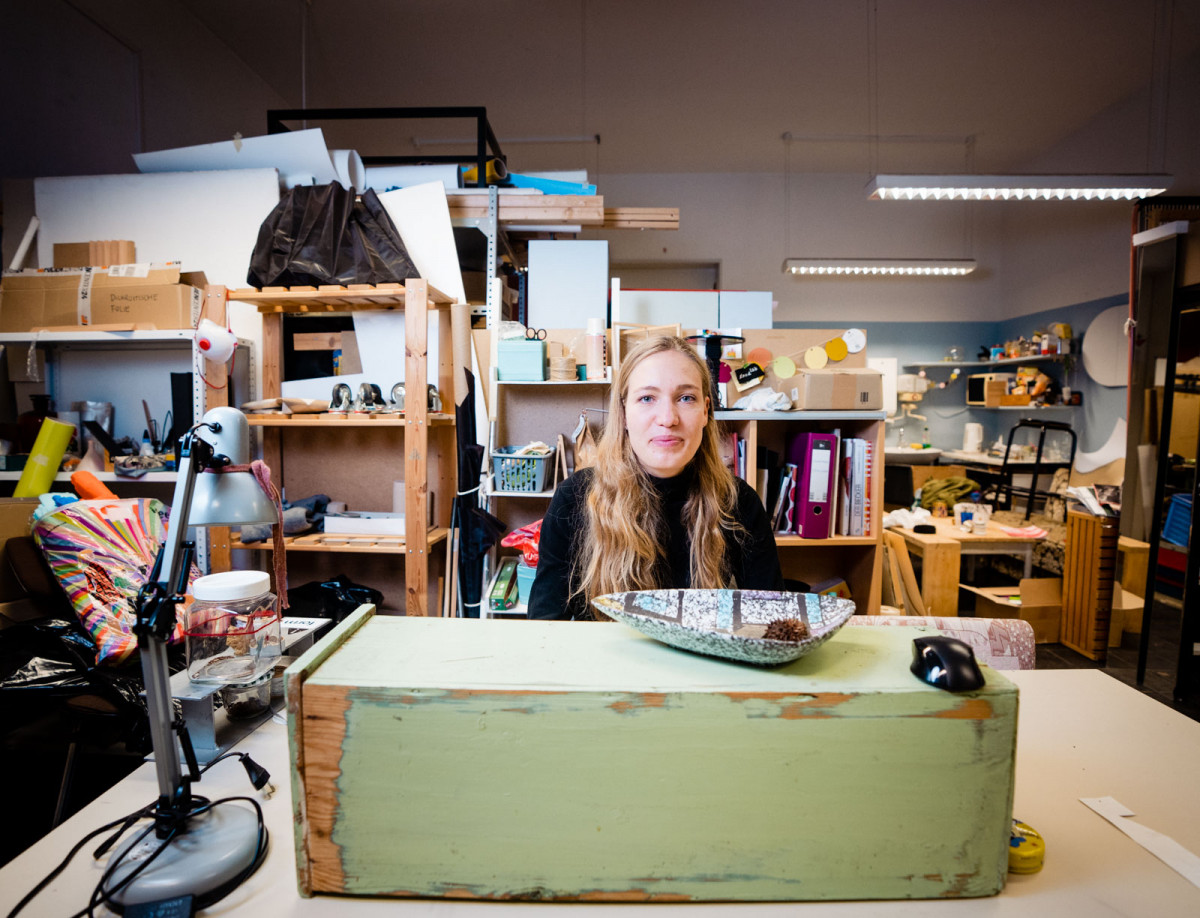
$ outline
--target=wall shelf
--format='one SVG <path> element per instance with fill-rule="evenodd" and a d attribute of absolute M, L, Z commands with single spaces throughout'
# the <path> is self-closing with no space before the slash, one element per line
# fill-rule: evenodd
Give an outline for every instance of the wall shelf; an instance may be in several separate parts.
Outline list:
<path fill-rule="evenodd" d="M 1050 362 L 1060 362 L 1073 355 L 1067 354 L 1043 354 L 1012 358 L 1006 358 L 998 360 L 974 361 L 937 361 L 910 363 L 903 364 L 906 370 L 916 370 L 942 368 L 952 369 L 959 368 L 987 368 L 1003 366 L 1015 366 L 1033 363 Z"/>

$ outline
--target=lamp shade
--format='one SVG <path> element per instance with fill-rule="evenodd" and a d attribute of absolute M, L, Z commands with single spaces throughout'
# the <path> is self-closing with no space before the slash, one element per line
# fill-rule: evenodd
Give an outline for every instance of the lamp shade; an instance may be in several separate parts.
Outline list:
<path fill-rule="evenodd" d="M 189 526 L 217 526 L 278 522 L 277 509 L 252 473 L 246 471 L 202 473 L 196 478 L 188 521 Z M 202 425 L 195 435 L 212 446 L 215 456 L 227 456 L 231 465 L 242 466 L 249 464 L 249 426 L 244 413 L 232 407 L 218 407 L 206 412 L 201 423 L 219 428 L 214 430 Z"/>

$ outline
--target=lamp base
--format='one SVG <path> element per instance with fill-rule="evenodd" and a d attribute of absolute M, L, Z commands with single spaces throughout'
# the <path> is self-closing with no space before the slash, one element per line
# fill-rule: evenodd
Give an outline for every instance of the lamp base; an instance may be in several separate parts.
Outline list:
<path fill-rule="evenodd" d="M 111 896 L 122 907 L 192 895 L 197 899 L 198 908 L 203 906 L 205 896 L 216 892 L 247 874 L 260 854 L 260 832 L 265 850 L 266 830 L 252 810 L 230 803 L 217 806 L 205 813 L 188 819 L 185 831 L 168 842 L 166 849 L 132 880 Z M 110 864 L 119 863 L 104 891 L 120 886 L 122 880 L 165 844 L 152 833 L 143 838 L 134 837 L 121 845 L 111 857 Z"/>

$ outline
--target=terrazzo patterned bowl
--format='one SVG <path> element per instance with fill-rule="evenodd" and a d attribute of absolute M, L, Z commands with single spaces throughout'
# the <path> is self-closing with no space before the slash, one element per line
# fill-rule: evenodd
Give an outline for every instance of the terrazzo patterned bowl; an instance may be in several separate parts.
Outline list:
<path fill-rule="evenodd" d="M 832 595 L 728 589 L 724 590 L 663 589 L 606 594 L 593 600 L 593 605 L 601 612 L 663 643 L 692 652 L 760 665 L 777 665 L 798 659 L 818 647 L 835 634 L 856 611 L 852 601 Z M 763 638 L 768 623 L 779 619 L 796 619 L 808 625 L 808 636 L 796 641 Z"/>

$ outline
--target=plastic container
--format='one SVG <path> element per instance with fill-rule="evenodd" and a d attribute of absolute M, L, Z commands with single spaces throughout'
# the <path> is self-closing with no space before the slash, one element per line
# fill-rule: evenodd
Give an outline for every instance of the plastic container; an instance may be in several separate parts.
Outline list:
<path fill-rule="evenodd" d="M 496 489 L 502 491 L 539 492 L 545 490 L 549 474 L 554 466 L 556 451 L 553 447 L 548 454 L 540 456 L 515 456 L 511 454 L 522 447 L 509 446 L 492 449 L 492 463 Z"/>
<path fill-rule="evenodd" d="M 185 628 L 188 675 L 194 682 L 242 685 L 251 682 L 264 674 L 269 675 L 281 653 L 281 631 L 276 596 L 270 592 L 269 574 L 257 571 L 232 571 L 198 578 L 192 585 L 194 600 L 187 610 Z"/>
<path fill-rule="evenodd" d="M 219 690 L 219 695 L 228 717 L 237 720 L 255 717 L 270 709 L 272 672 L 268 670 L 249 683 L 241 685 L 226 685 Z"/>
<path fill-rule="evenodd" d="M 585 358 L 583 362 L 586 366 L 586 379 L 604 379 L 606 375 L 606 340 L 604 324 L 604 320 L 600 318 L 589 318 L 587 334 L 584 339 L 584 348 Z"/>
<path fill-rule="evenodd" d="M 518 588 L 518 602 L 523 605 L 528 605 L 530 591 L 537 572 L 536 566 L 530 565 L 522 559 L 518 561 L 516 572 L 516 576 Z"/>

